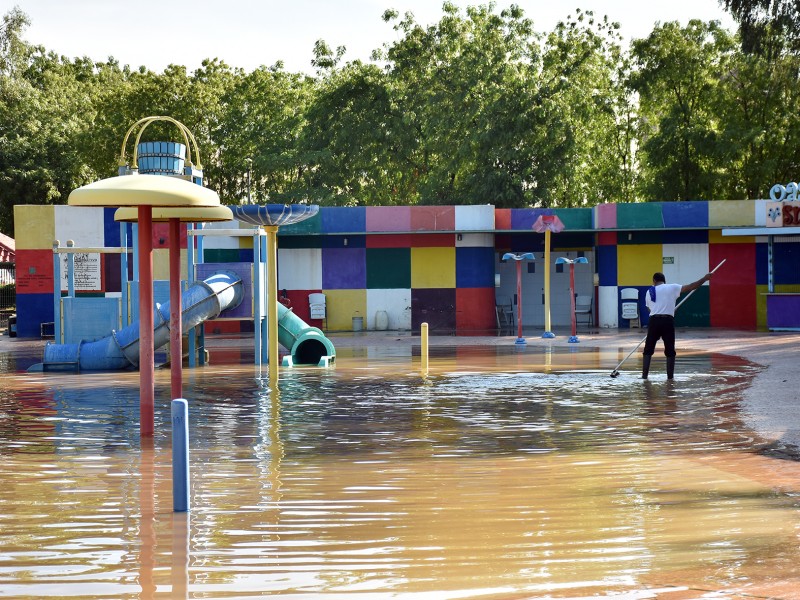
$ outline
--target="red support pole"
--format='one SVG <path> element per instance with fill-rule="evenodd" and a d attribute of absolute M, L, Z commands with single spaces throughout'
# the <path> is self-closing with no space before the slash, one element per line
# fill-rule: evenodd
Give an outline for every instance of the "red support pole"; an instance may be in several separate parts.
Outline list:
<path fill-rule="evenodd" d="M 576 336 L 576 316 L 575 311 L 576 307 L 575 302 L 575 296 L 574 289 L 575 285 L 574 280 L 574 263 L 570 263 L 570 282 L 569 287 L 570 291 L 571 307 L 571 334 L 574 339 Z"/>
<path fill-rule="evenodd" d="M 522 263 L 521 259 L 516 261 L 517 285 L 517 304 L 518 308 L 517 312 L 518 330 L 518 339 L 522 339 L 522 298 L 521 275 L 521 269 Z"/>
<path fill-rule="evenodd" d="M 139 352 L 140 392 L 140 437 L 146 437 L 152 436 L 154 432 L 154 330 L 153 270 L 152 225 L 152 207 L 148 205 L 138 206 L 139 297 L 139 335 L 140 339 Z"/>
<path fill-rule="evenodd" d="M 172 217 L 169 221 L 170 239 L 169 257 L 170 275 L 170 337 L 171 393 L 172 399 L 179 399 L 183 397 L 182 390 L 182 340 L 180 270 L 180 220 Z"/>

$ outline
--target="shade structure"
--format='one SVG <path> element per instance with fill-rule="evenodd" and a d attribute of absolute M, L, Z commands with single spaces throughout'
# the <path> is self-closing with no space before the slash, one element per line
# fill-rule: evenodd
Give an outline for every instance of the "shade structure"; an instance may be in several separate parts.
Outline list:
<path fill-rule="evenodd" d="M 319 205 L 291 204 L 269 204 L 267 205 L 243 205 L 233 206 L 232 209 L 236 219 L 255 225 L 266 226 L 277 226 L 293 224 L 315 216 L 319 210 Z"/>
<path fill-rule="evenodd" d="M 214 191 L 180 178 L 155 175 L 145 175 L 133 174 L 100 180 L 73 190 L 69 195 L 68 204 L 75 206 L 94 206 L 113 207 L 134 206 L 177 207 L 220 206 L 219 195 Z"/>
<path fill-rule="evenodd" d="M 186 223 L 227 221 L 233 220 L 233 212 L 228 206 L 214 206 L 169 208 L 155 207 L 152 211 L 152 222 L 166 222 L 176 218 L 179 222 Z M 122 222 L 138 222 L 138 209 L 134 207 L 123 207 L 116 210 L 114 216 L 115 221 Z"/>
<path fill-rule="evenodd" d="M 267 235 L 267 246 L 266 250 L 267 274 L 266 288 L 267 310 L 268 361 L 270 384 L 276 384 L 278 377 L 278 333 L 277 282 L 277 233 L 279 226 L 297 223 L 312 217 L 318 213 L 319 205 L 291 204 L 269 204 L 267 205 L 240 205 L 232 207 L 236 219 L 264 228 Z M 257 347 L 261 345 L 261 316 L 256 310 L 256 319 L 255 330 Z M 254 247 L 254 262 L 260 263 L 259 248 Z"/>

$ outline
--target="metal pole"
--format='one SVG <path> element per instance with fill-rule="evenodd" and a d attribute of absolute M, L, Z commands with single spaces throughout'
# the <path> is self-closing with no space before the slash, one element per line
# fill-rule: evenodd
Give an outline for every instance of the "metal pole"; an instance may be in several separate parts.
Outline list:
<path fill-rule="evenodd" d="M 267 288 L 268 316 L 269 360 L 269 376 L 270 382 L 277 382 L 278 378 L 278 319 L 277 296 L 277 226 L 264 226 L 267 233 L 267 278 L 268 284 Z"/>
<path fill-rule="evenodd" d="M 544 275 L 545 279 L 545 331 L 542 336 L 544 338 L 554 338 L 555 336 L 551 330 L 550 299 L 550 254 L 551 232 L 549 228 L 545 230 L 545 271 Z"/>
<path fill-rule="evenodd" d="M 519 344 L 522 339 L 522 293 L 521 274 L 522 260 L 517 260 L 516 263 L 517 287 L 517 303 L 518 339 L 517 341 Z"/>
<path fill-rule="evenodd" d="M 53 258 L 54 274 L 54 295 L 53 299 L 54 319 L 54 343 L 63 343 L 61 331 L 61 260 L 60 255 L 55 251 L 59 248 L 60 242 L 56 239 L 53 243 L 54 254 Z"/>
<path fill-rule="evenodd" d="M 140 336 L 139 359 L 140 383 L 140 437 L 149 437 L 154 434 L 154 321 L 153 308 L 154 304 L 153 293 L 152 208 L 148 205 L 138 206 L 138 224 L 139 280 L 139 330 Z"/>
<path fill-rule="evenodd" d="M 184 399 L 174 399 L 171 403 L 172 433 L 173 505 L 174 512 L 185 512 L 189 510 L 189 447 L 188 442 L 189 438 L 188 429 L 188 402 Z"/>
<path fill-rule="evenodd" d="M 574 261 L 569 264 L 570 277 L 569 290 L 570 290 L 571 322 L 571 336 L 568 342 L 576 342 L 578 341 L 576 333 L 575 296 L 574 290 L 575 286 L 574 273 Z"/>
<path fill-rule="evenodd" d="M 173 399 L 182 397 L 182 326 L 181 319 L 182 309 L 181 305 L 180 270 L 180 219 L 172 217 L 169 221 L 169 236 L 170 241 L 169 256 L 170 282 L 170 362 L 171 384 L 171 395 Z"/>
<path fill-rule="evenodd" d="M 429 327 L 428 323 L 421 323 L 421 373 L 423 377 L 427 377 L 429 370 Z"/>

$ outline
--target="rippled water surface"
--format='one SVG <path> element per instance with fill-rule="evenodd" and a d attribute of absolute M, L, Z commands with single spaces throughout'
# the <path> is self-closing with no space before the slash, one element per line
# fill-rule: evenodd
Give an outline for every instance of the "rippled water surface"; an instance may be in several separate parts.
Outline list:
<path fill-rule="evenodd" d="M 477 347 L 432 348 L 430 377 L 418 376 L 418 359 L 408 347 L 341 349 L 334 369 L 283 369 L 276 393 L 251 365 L 219 364 L 184 372 L 184 395 L 190 400 L 191 512 L 172 513 L 168 371 L 157 371 L 156 436 L 144 445 L 138 435 L 138 373 L 27 374 L 6 355 L 0 388 L 0 597 L 29 598 L 483 598 L 492 599 L 613 597 L 636 598 L 800 598 L 800 467 L 759 452 L 764 444 L 740 422 L 739 401 L 756 367 L 728 356 L 679 357 L 677 380 L 668 383 L 655 359 L 651 381 L 637 380 L 635 358 L 618 379 L 608 377 L 623 355 L 588 349 L 554 350 Z"/>

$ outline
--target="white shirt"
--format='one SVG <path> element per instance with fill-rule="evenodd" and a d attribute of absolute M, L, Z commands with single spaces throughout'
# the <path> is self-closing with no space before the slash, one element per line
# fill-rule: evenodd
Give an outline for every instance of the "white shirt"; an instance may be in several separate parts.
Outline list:
<path fill-rule="evenodd" d="M 651 300 L 650 289 L 645 292 L 646 307 L 650 310 L 651 315 L 657 314 L 674 316 L 676 302 L 681 292 L 682 284 L 675 284 L 663 283 L 655 287 L 656 298 L 655 301 Z"/>

